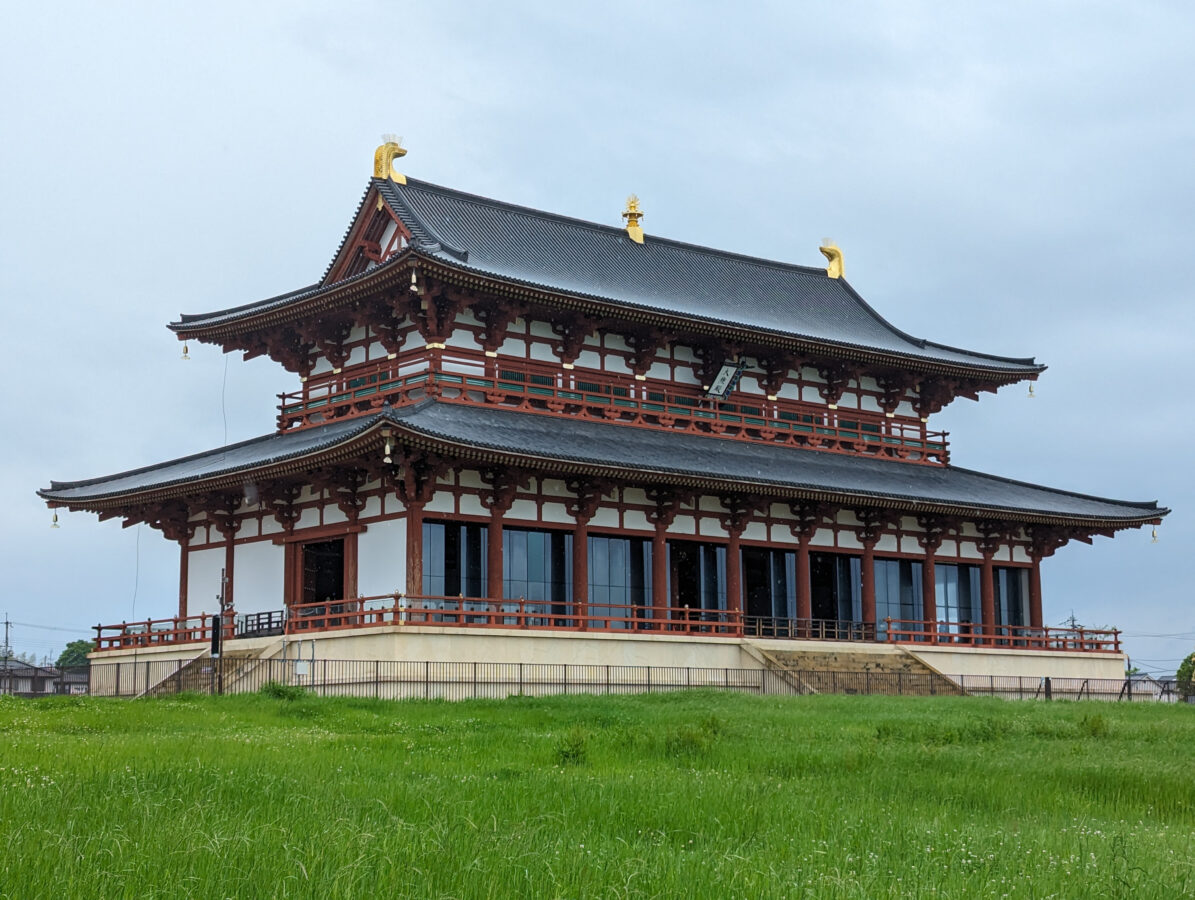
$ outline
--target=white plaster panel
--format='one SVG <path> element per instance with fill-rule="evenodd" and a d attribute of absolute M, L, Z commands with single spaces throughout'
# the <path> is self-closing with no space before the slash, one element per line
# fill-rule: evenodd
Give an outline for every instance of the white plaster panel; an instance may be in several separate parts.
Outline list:
<path fill-rule="evenodd" d="M 526 344 L 524 339 L 507 336 L 499 347 L 497 352 L 504 356 L 511 356 L 521 358 L 525 355 Z"/>
<path fill-rule="evenodd" d="M 958 555 L 960 558 L 982 560 L 982 555 L 978 550 L 974 542 L 968 541 L 960 541 L 959 546 Z"/>
<path fill-rule="evenodd" d="M 280 533 L 284 531 L 283 526 L 279 523 L 271 516 L 264 518 L 261 522 L 261 534 L 266 535 L 271 535 Z"/>
<path fill-rule="evenodd" d="M 703 536 L 720 537 L 725 537 L 725 533 L 720 523 L 716 519 L 708 518 L 702 518 L 699 522 L 699 534 Z"/>
<path fill-rule="evenodd" d="M 959 554 L 958 542 L 954 540 L 943 540 L 936 555 L 939 557 L 957 557 Z"/>
<path fill-rule="evenodd" d="M 479 326 L 482 324 L 474 314 L 471 309 L 466 308 L 458 312 L 456 319 L 456 324 L 471 327 Z"/>
<path fill-rule="evenodd" d="M 540 488 L 542 493 L 548 496 L 563 497 L 571 497 L 572 495 L 568 489 L 564 481 L 556 479 L 544 479 L 541 483 Z"/>
<path fill-rule="evenodd" d="M 649 521 L 646 513 L 640 510 L 627 510 L 624 514 L 624 520 L 623 527 L 629 529 L 647 531 L 654 531 L 654 527 Z"/>
<path fill-rule="evenodd" d="M 527 320 L 523 317 L 517 317 L 508 327 L 508 333 L 521 334 L 525 334 L 527 331 Z"/>
<path fill-rule="evenodd" d="M 744 529 L 741 538 L 745 540 L 766 542 L 768 538 L 768 530 L 766 524 L 759 522 L 749 522 Z"/>
<path fill-rule="evenodd" d="M 268 540 L 236 545 L 233 585 L 236 612 L 241 614 L 264 612 L 283 609 L 284 547 Z"/>
<path fill-rule="evenodd" d="M 904 536 L 901 540 L 901 551 L 907 553 L 921 553 L 922 551 L 916 537 L 908 536 Z"/>
<path fill-rule="evenodd" d="M 816 547 L 835 547 L 834 531 L 827 529 L 819 529 L 813 536 L 810 541 L 810 545 Z"/>
<path fill-rule="evenodd" d="M 703 511 L 711 512 L 724 513 L 725 509 L 720 500 L 716 497 L 705 495 L 699 498 L 698 508 Z"/>
<path fill-rule="evenodd" d="M 1029 556 L 1024 547 L 1017 546 L 1013 548 L 1012 556 L 1013 562 L 1024 563 L 1028 563 L 1031 561 Z"/>
<path fill-rule="evenodd" d="M 406 580 L 406 529 L 407 523 L 405 519 L 394 519 L 370 524 L 367 530 L 358 534 L 358 593 L 363 596 L 376 596 L 405 590 Z"/>
<path fill-rule="evenodd" d="M 538 518 L 538 509 L 537 504 L 533 501 L 520 499 L 513 502 L 509 511 L 508 515 L 513 518 L 525 520 L 533 520 Z"/>
<path fill-rule="evenodd" d="M 797 539 L 786 525 L 779 524 L 771 526 L 771 541 L 774 543 L 791 544 L 795 544 L 799 543 Z"/>
<path fill-rule="evenodd" d="M 900 527 L 903 531 L 910 532 L 922 533 L 923 529 L 921 529 L 917 522 L 917 517 L 906 515 L 901 517 L 900 522 Z"/>
<path fill-rule="evenodd" d="M 678 384 L 699 386 L 699 382 L 694 372 L 686 365 L 680 365 L 675 370 L 675 376 L 672 380 Z"/>
<path fill-rule="evenodd" d="M 553 332 L 551 324 L 545 321 L 539 320 L 533 320 L 529 322 L 529 332 L 532 336 L 551 340 L 557 336 Z"/>
<path fill-rule="evenodd" d="M 801 392 L 800 388 L 797 384 L 790 382 L 786 382 L 781 387 L 780 391 L 777 395 L 778 398 L 794 400 L 801 400 Z"/>
<path fill-rule="evenodd" d="M 382 514 L 382 498 L 377 496 L 370 496 L 366 501 L 361 512 L 361 517 L 374 517 Z"/>
<path fill-rule="evenodd" d="M 836 520 L 839 525 L 847 527 L 857 527 L 861 524 L 854 512 L 846 509 L 842 509 L 837 512 Z"/>
<path fill-rule="evenodd" d="M 437 491 L 429 502 L 425 505 L 425 511 L 431 513 L 455 513 L 455 505 L 453 495 L 445 491 Z"/>
<path fill-rule="evenodd" d="M 694 517 L 689 515 L 677 515 L 668 530 L 669 535 L 691 535 L 695 533 L 696 527 L 696 521 Z"/>
<path fill-rule="evenodd" d="M 840 531 L 838 537 L 838 546 L 844 549 L 862 549 L 862 545 L 853 532 L 849 531 Z"/>
<path fill-rule="evenodd" d="M 553 362 L 559 360 L 550 344 L 545 343 L 535 342 L 530 344 L 529 349 L 529 354 L 531 358 L 535 360 Z"/>
<path fill-rule="evenodd" d="M 187 614 L 191 616 L 206 612 L 213 613 L 219 609 L 218 596 L 221 590 L 220 577 L 225 561 L 225 550 L 221 547 L 209 549 L 188 551 Z"/>
<path fill-rule="evenodd" d="M 561 524 L 566 524 L 570 525 L 575 524 L 575 520 L 568 512 L 566 507 L 563 503 L 545 502 L 543 506 L 542 521 L 546 523 Z"/>
<path fill-rule="evenodd" d="M 602 343 L 604 347 L 610 350 L 625 352 L 631 350 L 622 336 L 611 332 L 607 332 L 602 335 Z"/>
<path fill-rule="evenodd" d="M 619 527 L 619 516 L 617 510 L 609 508 L 599 508 L 590 521 L 591 527 L 615 528 Z"/>
<path fill-rule="evenodd" d="M 367 353 L 365 345 L 360 345 L 355 347 L 351 350 L 348 358 L 345 363 L 345 366 L 351 366 L 365 362 L 367 358 Z"/>
<path fill-rule="evenodd" d="M 824 405 L 824 401 L 819 393 L 817 387 L 807 385 L 802 388 L 801 392 L 800 399 L 805 402 Z"/>
<path fill-rule="evenodd" d="M 838 402 L 838 407 L 845 409 L 858 409 L 858 395 L 852 392 L 844 392 Z"/>
<path fill-rule="evenodd" d="M 372 360 L 382 359 L 388 356 L 388 352 L 380 342 L 375 340 L 368 343 L 368 358 Z"/>
<path fill-rule="evenodd" d="M 357 325 L 352 327 L 351 327 L 348 340 L 351 342 L 357 342 L 366 340 L 369 336 L 369 331 L 365 326 Z"/>
<path fill-rule="evenodd" d="M 319 510 L 313 507 L 310 507 L 303 510 L 300 517 L 295 524 L 295 528 L 302 528 L 317 527 L 320 523 Z"/>
<path fill-rule="evenodd" d="M 666 363 L 659 362 L 651 364 L 646 374 L 648 378 L 667 380 L 671 380 L 671 367 Z"/>
<path fill-rule="evenodd" d="M 885 534 L 877 541 L 875 549 L 879 552 L 899 552 L 899 547 L 898 540 L 895 535 Z"/>
<path fill-rule="evenodd" d="M 644 489 L 636 487 L 628 487 L 623 490 L 623 500 L 625 504 L 640 505 L 648 505 L 647 493 Z"/>
<path fill-rule="evenodd" d="M 456 358 L 445 358 L 442 362 L 442 370 L 448 372 L 473 376 L 480 376 L 484 375 L 484 366 L 478 362 Z"/>
<path fill-rule="evenodd" d="M 865 395 L 860 398 L 859 408 L 865 411 L 874 412 L 883 412 L 882 408 L 876 398 L 869 395 Z"/>
<path fill-rule="evenodd" d="M 482 477 L 479 471 L 471 469 L 467 469 L 460 472 L 458 479 L 459 484 L 461 487 L 477 489 L 482 488 L 488 488 L 489 486 Z"/>
<path fill-rule="evenodd" d="M 332 371 L 332 367 L 330 363 L 324 355 L 318 354 L 311 372 L 312 375 L 316 375 Z"/>
<path fill-rule="evenodd" d="M 459 511 L 461 515 L 488 516 L 489 512 L 484 506 L 478 496 L 469 494 L 471 495 L 462 495 L 459 499 Z"/>
<path fill-rule="evenodd" d="M 599 370 L 602 369 L 602 358 L 598 353 L 588 350 L 581 350 L 574 364 L 579 367 Z"/>
<path fill-rule="evenodd" d="M 347 522 L 348 518 L 340 508 L 335 503 L 330 503 L 324 507 L 323 514 L 323 521 L 325 525 L 339 524 Z"/>

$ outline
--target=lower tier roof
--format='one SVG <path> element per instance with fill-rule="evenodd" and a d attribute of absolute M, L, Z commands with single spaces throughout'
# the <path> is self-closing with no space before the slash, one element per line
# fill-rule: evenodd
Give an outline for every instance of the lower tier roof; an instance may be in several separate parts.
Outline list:
<path fill-rule="evenodd" d="M 431 401 L 303 430 L 269 435 L 192 456 L 102 478 L 73 482 L 55 482 L 37 493 L 50 504 L 90 510 L 114 509 L 134 503 L 166 499 L 281 475 L 299 473 L 334 458 L 349 462 L 355 449 L 376 453 L 386 426 L 401 440 L 461 458 L 518 464 L 537 471 L 607 475 L 629 482 L 685 484 L 710 490 L 815 499 L 985 518 L 1119 528 L 1151 523 L 1170 512 L 1155 502 L 1128 502 L 1063 491 L 951 466 L 936 466 L 688 434 L 669 434 L 626 426 L 579 421 L 565 423 L 558 418 L 482 406 Z"/>

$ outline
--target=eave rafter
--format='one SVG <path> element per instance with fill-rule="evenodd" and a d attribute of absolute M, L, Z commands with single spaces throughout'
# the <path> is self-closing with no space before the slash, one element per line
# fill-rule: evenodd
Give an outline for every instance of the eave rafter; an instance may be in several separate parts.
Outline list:
<path fill-rule="evenodd" d="M 879 378 L 899 373 L 912 373 L 921 391 L 920 405 L 927 417 L 956 395 L 976 400 L 979 394 L 1027 379 L 1036 379 L 1044 367 L 1013 369 L 957 364 L 715 322 L 525 286 L 455 268 L 441 260 L 408 248 L 382 265 L 345 281 L 315 290 L 309 296 L 262 312 L 205 326 L 173 325 L 178 338 L 218 344 L 229 350 L 243 350 L 254 355 L 263 351 L 257 335 L 273 335 L 279 327 L 294 329 L 296 323 L 336 309 L 367 307 L 380 296 L 395 297 L 410 289 L 412 272 L 418 270 L 419 284 L 427 299 L 435 298 L 434 325 L 425 320 L 422 329 L 440 335 L 447 325 L 446 312 L 480 302 L 511 302 L 528 308 L 545 309 L 566 344 L 563 362 L 573 363 L 586 334 L 583 323 L 621 326 L 618 330 L 654 330 L 694 346 L 722 346 L 762 360 L 785 353 L 816 367 L 837 366 Z M 446 289 L 434 294 L 438 283 Z"/>

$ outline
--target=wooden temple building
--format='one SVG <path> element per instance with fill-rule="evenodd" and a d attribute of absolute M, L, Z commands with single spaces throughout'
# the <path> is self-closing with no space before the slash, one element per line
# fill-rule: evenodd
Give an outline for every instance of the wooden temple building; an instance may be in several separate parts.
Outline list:
<path fill-rule="evenodd" d="M 280 397 L 276 427 L 263 437 L 102 478 L 53 484 L 39 493 L 50 506 L 149 524 L 180 546 L 179 593 L 157 620 L 100 627 L 96 657 L 201 654 L 219 608 L 227 639 L 339 658 L 583 661 L 695 666 L 752 664 L 748 646 L 814 653 L 827 646 L 913 654 L 941 672 L 1119 676 L 1123 663 L 1116 632 L 1046 628 L 1039 566 L 1063 545 L 1159 522 L 1168 511 L 1152 502 L 1125 502 L 1042 487 L 957 467 L 931 418 L 949 403 L 1039 377 L 1038 363 L 959 349 L 912 337 L 889 324 L 847 283 L 839 248 L 824 245 L 825 269 L 780 263 L 673 241 L 646 233 L 637 199 L 630 198 L 621 229 L 572 219 L 406 178 L 394 169 L 404 151 L 392 141 L 377 149 L 373 173 L 343 241 L 319 282 L 260 302 L 189 316 L 169 325 L 181 340 L 272 359 L 298 380 Z"/>

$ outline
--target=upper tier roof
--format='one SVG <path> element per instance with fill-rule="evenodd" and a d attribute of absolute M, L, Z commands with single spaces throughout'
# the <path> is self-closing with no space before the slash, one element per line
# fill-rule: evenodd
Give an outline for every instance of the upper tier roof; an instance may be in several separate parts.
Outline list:
<path fill-rule="evenodd" d="M 609 304 L 824 344 L 855 348 L 1012 376 L 1033 375 L 1045 369 L 1031 358 L 1011 358 L 972 352 L 916 338 L 894 327 L 871 308 L 845 279 L 829 278 L 825 270 L 751 257 L 647 235 L 642 245 L 631 241 L 624 230 L 481 197 L 412 179 L 403 186 L 385 178 L 371 182 L 412 235 L 412 252 L 452 268 L 500 280 Z M 347 283 L 377 275 L 379 268 L 407 265 L 410 254 L 402 254 L 381 266 L 336 284 L 319 284 L 253 304 L 197 315 L 185 315 L 170 327 L 179 332 L 192 332 L 240 321 L 333 291 Z"/>
<path fill-rule="evenodd" d="M 1154 502 L 1127 502 L 1062 491 L 955 467 L 909 465 L 896 461 L 683 434 L 663 436 L 648 430 L 578 420 L 563 430 L 556 419 L 499 409 L 429 401 L 304 430 L 269 435 L 209 452 L 108 477 L 77 482 L 55 482 L 38 494 L 49 502 L 79 509 L 118 506 L 123 499 L 160 493 L 178 495 L 213 479 L 229 480 L 238 485 L 277 466 L 317 465 L 322 455 L 353 446 L 378 428 L 394 425 L 400 433 L 476 459 L 480 454 L 509 455 L 524 465 L 555 471 L 579 468 L 613 473 L 634 473 L 636 480 L 705 484 L 710 490 L 734 490 L 781 496 L 818 496 L 869 505 L 878 504 L 980 517 L 1117 528 L 1136 526 L 1169 513 Z"/>

